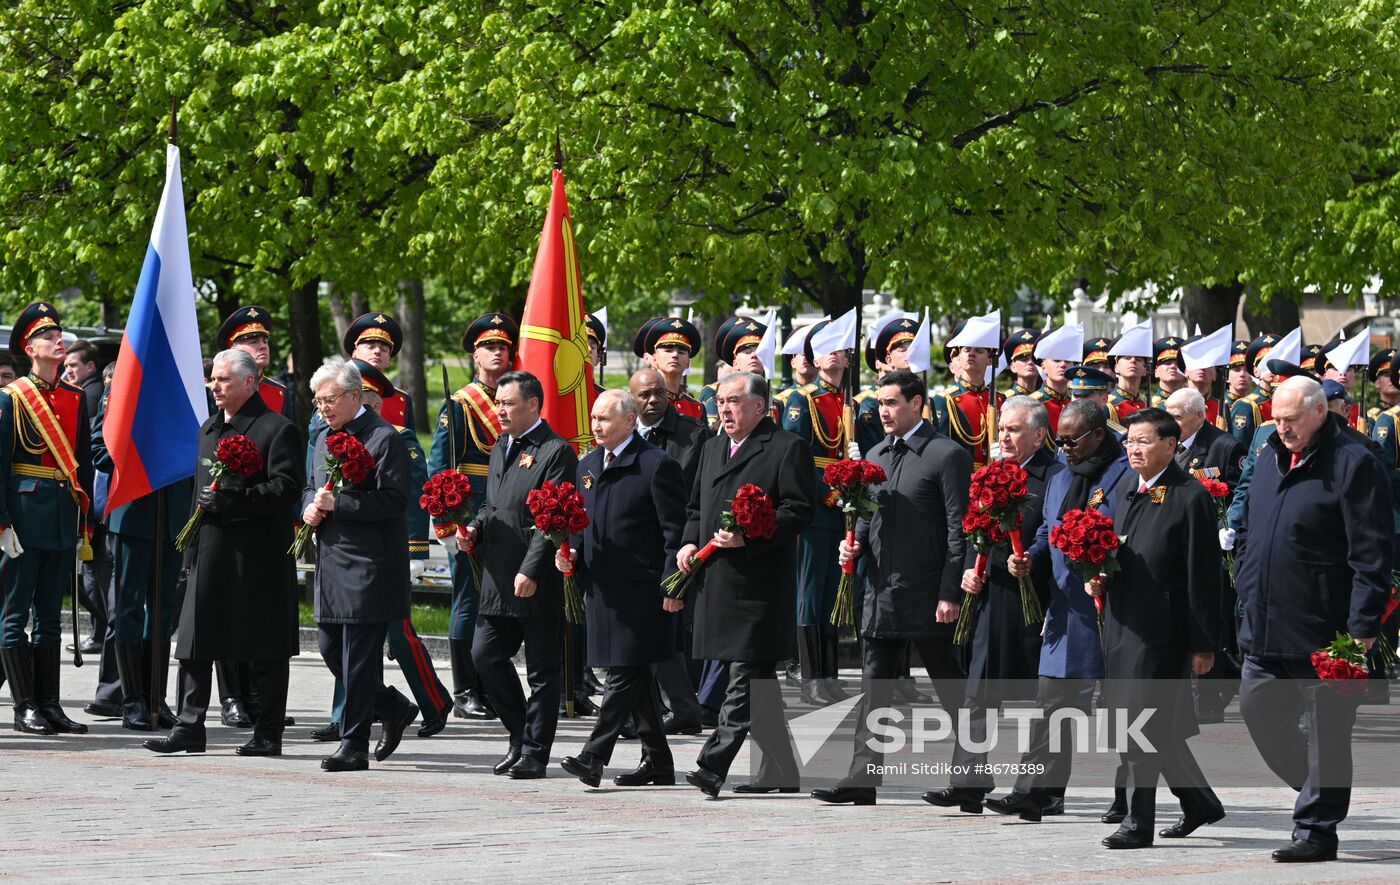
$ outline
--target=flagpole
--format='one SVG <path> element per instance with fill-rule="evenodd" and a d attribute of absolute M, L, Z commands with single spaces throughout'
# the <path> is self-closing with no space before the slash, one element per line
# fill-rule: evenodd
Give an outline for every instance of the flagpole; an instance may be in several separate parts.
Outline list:
<path fill-rule="evenodd" d="M 571 719 L 576 718 L 574 695 L 575 679 L 575 670 L 574 650 L 576 625 L 568 622 L 566 618 L 564 626 L 564 683 L 565 717 Z M 564 163 L 564 157 L 558 128 L 556 127 L 553 150 L 553 158 L 554 170 L 562 172 Z"/>

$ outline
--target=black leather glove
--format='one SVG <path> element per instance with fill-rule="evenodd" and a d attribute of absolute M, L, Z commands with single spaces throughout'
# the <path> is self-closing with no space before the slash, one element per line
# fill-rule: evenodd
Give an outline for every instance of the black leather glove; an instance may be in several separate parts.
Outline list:
<path fill-rule="evenodd" d="M 199 490 L 196 497 L 197 503 L 204 511 L 211 513 L 219 513 L 223 508 L 223 500 L 217 491 L 207 487 Z"/>

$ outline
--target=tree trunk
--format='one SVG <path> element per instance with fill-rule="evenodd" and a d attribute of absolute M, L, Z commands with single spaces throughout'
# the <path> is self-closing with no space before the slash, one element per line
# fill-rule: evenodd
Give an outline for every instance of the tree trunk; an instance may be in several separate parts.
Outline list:
<path fill-rule="evenodd" d="M 399 285 L 399 295 L 396 308 L 398 320 L 403 330 L 403 342 L 398 359 L 397 386 L 408 394 L 413 400 L 414 408 L 413 419 L 417 428 L 430 428 L 428 415 L 423 326 L 425 303 L 423 286 L 421 280 L 400 280 Z"/>
<path fill-rule="evenodd" d="M 723 316 L 710 315 L 705 317 L 700 327 L 703 350 L 703 356 L 700 375 L 699 387 L 718 379 L 718 360 L 715 348 L 711 345 L 714 341 L 720 326 L 727 318 Z"/>
<path fill-rule="evenodd" d="M 347 308 L 345 296 L 334 283 L 328 283 L 326 300 L 330 310 L 334 327 L 336 332 L 336 341 L 341 342 L 354 318 Z"/>
<path fill-rule="evenodd" d="M 320 323 L 318 294 L 319 282 L 314 280 L 294 289 L 289 296 L 289 328 L 293 361 L 293 388 L 295 408 L 299 429 L 307 427 L 311 414 L 311 393 L 308 383 L 311 376 L 320 365 L 324 355 Z"/>
<path fill-rule="evenodd" d="M 1236 280 L 1229 283 L 1210 286 L 1193 285 L 1186 287 L 1181 304 L 1182 315 L 1188 331 L 1198 324 L 1204 334 L 1209 334 L 1227 324 L 1234 326 L 1240 299 L 1244 292 L 1244 285 Z"/>
<path fill-rule="evenodd" d="M 1248 328 L 1248 338 L 1267 332 L 1283 335 L 1300 326 L 1300 314 L 1298 300 L 1289 294 L 1279 294 L 1272 297 L 1266 305 L 1253 291 L 1247 290 L 1245 294 L 1244 309 L 1244 320 Z"/>

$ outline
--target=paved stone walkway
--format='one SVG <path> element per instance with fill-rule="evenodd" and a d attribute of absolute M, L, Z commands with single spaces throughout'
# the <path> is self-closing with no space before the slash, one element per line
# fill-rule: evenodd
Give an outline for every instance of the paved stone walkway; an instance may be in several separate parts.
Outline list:
<path fill-rule="evenodd" d="M 0 732 L 0 879 L 209 880 L 232 873 L 247 881 L 398 879 L 402 881 L 602 881 L 761 882 L 779 879 L 827 883 L 1099 881 L 1287 882 L 1400 880 L 1400 797 L 1393 789 L 1356 792 L 1339 864 L 1293 867 L 1271 863 L 1268 853 L 1287 841 L 1292 793 L 1284 787 L 1221 791 L 1229 818 L 1189 839 L 1143 851 L 1113 852 L 1097 845 L 1110 829 L 1098 821 L 1109 790 L 1072 787 L 1066 815 L 1039 824 L 932 809 L 910 787 L 882 792 L 878 807 L 824 807 L 802 795 L 708 800 L 691 787 L 589 790 L 557 768 L 558 757 L 578 751 L 593 720 L 562 722 L 548 779 L 518 783 L 488 773 L 506 743 L 495 725 L 454 721 L 437 737 L 418 740 L 411 729 L 396 756 L 366 773 L 327 775 L 317 764 L 332 746 L 310 742 L 306 732 L 325 721 L 333 681 L 315 655 L 293 661 L 290 711 L 299 723 L 287 733 L 283 759 L 241 759 L 232 752 L 249 734 L 211 725 L 206 756 L 157 757 L 138 748 L 143 736 L 79 713 L 95 682 L 95 666 L 63 672 L 65 703 L 71 715 L 93 725 L 85 737 L 43 738 Z M 688 736 L 672 743 L 679 767 L 688 769 L 703 738 Z M 637 744 L 623 742 L 608 775 L 637 763 Z M 733 784 L 747 773 L 747 751 L 736 763 Z M 1162 826 L 1176 819 L 1163 790 Z M 8 701 L 0 707 L 0 721 L 9 724 Z"/>

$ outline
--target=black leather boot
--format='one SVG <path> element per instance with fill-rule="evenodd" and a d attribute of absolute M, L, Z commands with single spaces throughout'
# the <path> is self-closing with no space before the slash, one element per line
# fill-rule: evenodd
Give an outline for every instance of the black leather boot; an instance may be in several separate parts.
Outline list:
<path fill-rule="evenodd" d="M 168 678 L 171 659 L 171 644 L 168 639 L 158 647 L 157 672 L 159 705 L 157 727 L 162 730 L 172 729 L 176 724 L 177 718 L 165 700 L 168 684 Z M 145 651 L 148 659 L 150 653 L 150 643 L 144 643 Z M 149 660 L 146 660 L 146 672 L 150 672 Z"/>
<path fill-rule="evenodd" d="M 32 652 L 28 644 L 0 649 L 0 654 L 13 699 L 14 730 L 18 732 L 45 735 L 55 734 L 54 730 L 48 721 L 38 710 L 35 703 L 34 669 Z"/>
<path fill-rule="evenodd" d="M 122 727 L 131 730 L 150 731 L 151 727 L 148 703 L 144 687 L 144 642 L 114 642 L 116 660 L 122 691 Z"/>
<path fill-rule="evenodd" d="M 67 734 L 87 734 L 88 726 L 69 719 L 61 708 L 59 692 L 61 645 L 57 642 L 33 645 L 35 673 L 35 697 L 38 710 L 49 722 L 56 732 Z"/>
<path fill-rule="evenodd" d="M 819 627 L 821 642 L 821 677 L 826 696 L 834 701 L 846 700 L 849 696 L 839 685 L 839 629 L 827 622 L 823 622 Z"/>

